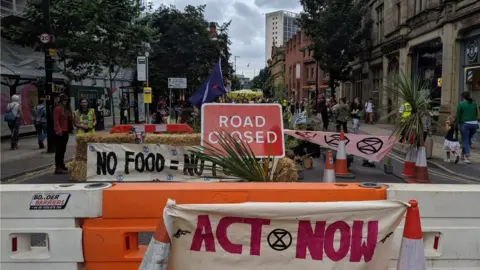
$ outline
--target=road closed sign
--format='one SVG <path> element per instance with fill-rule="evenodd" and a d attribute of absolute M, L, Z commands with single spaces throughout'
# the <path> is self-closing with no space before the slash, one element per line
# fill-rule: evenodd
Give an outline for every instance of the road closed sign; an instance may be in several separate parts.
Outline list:
<path fill-rule="evenodd" d="M 212 104 L 204 104 L 202 107 L 202 146 L 207 143 L 215 146 L 219 146 L 219 140 L 226 135 L 230 134 L 239 141 L 247 143 L 257 157 L 284 157 L 284 137 L 283 130 L 282 109 L 279 104 L 220 104 L 214 103 Z"/>

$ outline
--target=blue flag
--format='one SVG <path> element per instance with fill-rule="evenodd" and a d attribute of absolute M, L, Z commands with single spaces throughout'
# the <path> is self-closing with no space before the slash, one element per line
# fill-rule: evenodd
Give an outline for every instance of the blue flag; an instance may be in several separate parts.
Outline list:
<path fill-rule="evenodd" d="M 206 81 L 205 80 L 202 84 L 190 98 L 190 103 L 200 108 L 202 104 L 207 103 L 213 102 L 216 98 L 223 95 L 227 93 L 227 91 L 224 86 L 222 73 L 221 66 L 221 58 L 215 66 L 211 74 Z"/>

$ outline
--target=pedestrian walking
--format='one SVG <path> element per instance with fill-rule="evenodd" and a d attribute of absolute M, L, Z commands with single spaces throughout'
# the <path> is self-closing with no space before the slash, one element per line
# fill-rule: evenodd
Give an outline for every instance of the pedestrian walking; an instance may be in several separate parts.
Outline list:
<path fill-rule="evenodd" d="M 455 116 L 449 116 L 446 121 L 445 126 L 447 132 L 445 136 L 444 145 L 443 147 L 446 154 L 446 158 L 443 160 L 446 162 L 452 162 L 452 158 L 451 154 L 455 158 L 453 159 L 454 163 L 458 163 L 460 156 L 460 145 L 458 141 L 458 133 L 459 133 L 457 121 Z"/>
<path fill-rule="evenodd" d="M 41 149 L 45 148 L 44 143 L 44 141 L 47 135 L 47 127 L 46 110 L 45 101 L 44 97 L 39 99 L 39 104 L 33 108 L 32 118 L 36 131 L 39 148 Z"/>
<path fill-rule="evenodd" d="M 73 117 L 69 115 L 70 111 L 67 107 L 69 98 L 64 94 L 60 94 L 58 103 L 55 108 L 53 112 L 53 119 L 55 134 L 56 134 L 54 142 L 55 142 L 55 174 L 64 174 L 68 172 L 68 169 L 65 165 L 65 156 L 66 148 L 68 143 L 69 135 L 69 118 Z"/>
<path fill-rule="evenodd" d="M 478 127 L 478 123 L 480 119 L 480 110 L 477 105 L 470 96 L 470 92 L 463 92 L 462 97 L 463 101 L 458 104 L 456 112 L 456 117 L 460 125 L 460 129 L 462 137 L 462 150 L 464 157 L 464 162 L 468 164 L 471 163 L 470 158 L 470 146 L 472 143 L 472 139 Z"/>
<path fill-rule="evenodd" d="M 119 105 L 120 109 L 120 124 L 127 124 L 128 105 L 128 103 L 125 97 L 123 97 Z"/>
<path fill-rule="evenodd" d="M 365 106 L 366 118 L 366 123 L 369 124 L 374 124 L 374 107 L 373 100 L 372 98 L 368 98 L 370 99 L 365 103 L 364 108 Z"/>
<path fill-rule="evenodd" d="M 166 104 L 161 97 L 159 100 L 157 104 L 156 114 L 155 119 L 155 123 L 158 124 L 165 124 L 167 121 L 168 114 L 166 110 Z"/>
<path fill-rule="evenodd" d="M 339 132 L 343 129 L 344 133 L 348 133 L 347 128 L 347 124 L 350 116 L 350 112 L 348 104 L 346 104 L 346 98 L 344 97 L 339 99 L 339 103 L 332 108 L 332 111 L 336 120 L 336 131 Z"/>
<path fill-rule="evenodd" d="M 97 120 L 95 110 L 91 108 L 89 108 L 89 103 L 87 99 L 83 98 L 80 101 L 80 108 L 74 112 L 74 119 L 73 121 L 74 125 L 77 129 L 77 134 L 94 134 L 95 132 L 95 128 L 97 124 Z"/>
<path fill-rule="evenodd" d="M 354 101 L 351 106 L 351 116 L 353 124 L 353 133 L 358 135 L 359 131 L 360 119 L 361 115 L 362 107 L 358 97 L 357 96 L 354 100 Z"/>
<path fill-rule="evenodd" d="M 4 116 L 4 120 L 7 124 L 10 130 L 11 134 L 11 149 L 14 150 L 18 149 L 18 143 L 19 129 L 21 121 L 26 124 L 23 113 L 21 105 L 21 101 L 20 96 L 16 95 L 12 95 L 11 102 L 7 104 Z"/>

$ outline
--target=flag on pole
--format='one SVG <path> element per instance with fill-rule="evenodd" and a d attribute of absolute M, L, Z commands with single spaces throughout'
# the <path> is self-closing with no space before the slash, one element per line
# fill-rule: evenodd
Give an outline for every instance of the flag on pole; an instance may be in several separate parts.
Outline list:
<path fill-rule="evenodd" d="M 250 64 L 249 62 L 247 65 L 247 69 L 250 65 Z"/>
<path fill-rule="evenodd" d="M 203 103 L 209 103 L 214 101 L 218 97 L 224 95 L 227 91 L 224 85 L 223 81 L 223 77 L 221 67 L 221 58 L 215 66 L 211 74 L 206 81 L 205 80 L 202 84 L 190 98 L 190 103 L 200 108 Z"/>

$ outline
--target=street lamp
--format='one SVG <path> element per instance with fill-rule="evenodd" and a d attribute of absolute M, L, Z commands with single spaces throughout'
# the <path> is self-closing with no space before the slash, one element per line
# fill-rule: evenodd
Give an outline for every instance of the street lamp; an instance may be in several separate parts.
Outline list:
<path fill-rule="evenodd" d="M 234 60 L 235 74 L 236 75 L 237 70 L 236 59 L 241 57 L 239 56 L 234 56 Z"/>

